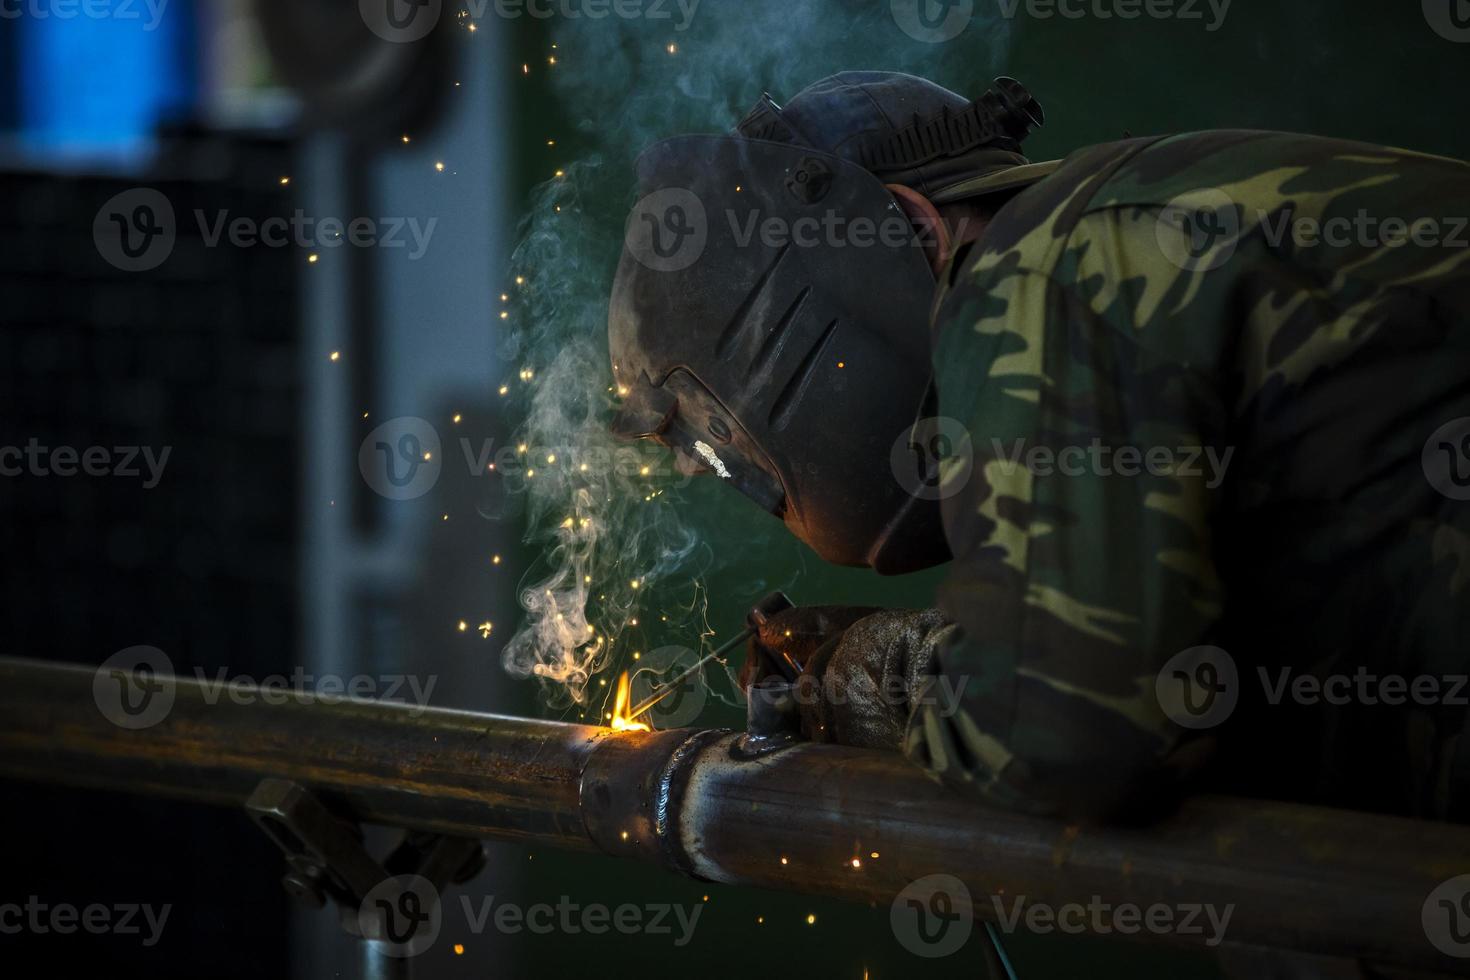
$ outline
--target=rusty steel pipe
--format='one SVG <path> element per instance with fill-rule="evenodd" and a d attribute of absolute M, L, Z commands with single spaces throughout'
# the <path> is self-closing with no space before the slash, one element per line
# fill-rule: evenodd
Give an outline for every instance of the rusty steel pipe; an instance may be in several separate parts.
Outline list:
<path fill-rule="evenodd" d="M 207 702 L 203 684 L 176 678 L 171 710 L 152 727 L 127 731 L 106 719 L 93 697 L 94 670 L 0 657 L 0 775 L 240 806 L 262 778 L 298 780 L 363 822 L 467 836 L 528 842 L 639 859 L 705 879 L 886 904 L 914 880 L 937 872 L 958 876 L 971 892 L 975 917 L 995 921 L 998 900 L 1049 904 L 1234 905 L 1227 941 L 1465 974 L 1470 963 L 1444 956 L 1427 940 L 1421 914 L 1431 890 L 1470 869 L 1470 828 L 1278 803 L 1197 797 L 1160 824 L 1144 829 L 1086 828 L 988 808 L 942 789 L 897 754 L 805 743 L 750 760 L 733 751 L 740 736 L 720 731 L 613 732 L 607 729 L 385 703 L 293 696 L 286 704 Z M 1192 940 L 1138 932 L 1138 938 Z"/>

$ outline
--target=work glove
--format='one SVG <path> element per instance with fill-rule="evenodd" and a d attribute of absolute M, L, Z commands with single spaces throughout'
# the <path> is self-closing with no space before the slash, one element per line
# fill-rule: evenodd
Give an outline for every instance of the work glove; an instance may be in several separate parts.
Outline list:
<path fill-rule="evenodd" d="M 914 698 L 937 669 L 937 650 L 953 628 L 937 610 L 886 610 L 863 607 L 793 607 L 767 620 L 750 640 L 740 680 L 747 693 L 753 683 L 778 674 L 781 661 L 800 667 L 794 692 L 804 736 L 814 741 L 896 750 L 900 749 Z"/>

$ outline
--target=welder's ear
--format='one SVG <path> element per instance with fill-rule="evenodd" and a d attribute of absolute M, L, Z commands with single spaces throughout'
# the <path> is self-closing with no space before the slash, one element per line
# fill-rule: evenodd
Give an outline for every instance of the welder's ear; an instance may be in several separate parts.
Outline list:
<path fill-rule="evenodd" d="M 948 258 L 952 247 L 952 238 L 937 208 L 927 197 L 911 188 L 897 184 L 885 184 L 886 189 L 894 196 L 919 235 L 925 251 L 925 255 L 937 277 Z"/>

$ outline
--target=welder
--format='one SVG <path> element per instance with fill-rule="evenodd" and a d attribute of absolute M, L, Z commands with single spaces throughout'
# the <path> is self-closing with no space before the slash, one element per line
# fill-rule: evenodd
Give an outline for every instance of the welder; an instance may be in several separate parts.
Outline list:
<path fill-rule="evenodd" d="M 858 71 L 820 80 L 782 105 L 766 95 L 730 134 L 676 137 L 649 147 L 637 164 L 638 193 L 609 307 L 610 354 L 623 403 L 614 431 L 671 446 L 685 470 L 707 470 L 769 511 L 827 561 L 899 574 L 951 562 L 933 609 L 794 608 L 761 628 L 743 679 L 757 681 L 776 650 L 799 661 L 802 727 L 810 739 L 898 749 L 950 786 L 1005 806 L 1081 819 L 1148 817 L 1188 787 L 1457 820 L 1470 809 L 1466 699 L 1312 699 L 1297 682 L 1365 672 L 1389 681 L 1463 676 L 1470 665 L 1470 288 L 1470 166 L 1447 158 L 1331 138 L 1238 129 L 1124 139 L 1037 164 L 1022 144 L 1045 117 L 1036 96 L 1007 77 L 973 101 L 909 74 Z M 1345 219 L 1374 234 L 1322 236 Z"/>

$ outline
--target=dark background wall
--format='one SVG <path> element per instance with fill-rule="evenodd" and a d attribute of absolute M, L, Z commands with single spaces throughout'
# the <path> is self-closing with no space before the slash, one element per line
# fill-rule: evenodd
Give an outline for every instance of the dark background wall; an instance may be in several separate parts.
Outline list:
<path fill-rule="evenodd" d="M 832 0 L 802 4 L 705 0 L 684 33 L 665 23 L 482 18 L 474 35 L 457 30 L 439 68 L 473 86 L 431 101 L 407 148 L 382 131 L 344 145 L 314 120 L 232 136 L 200 117 L 172 152 L 127 171 L 25 154 L 0 172 L 0 445 L 139 443 L 175 447 L 162 483 L 146 493 L 115 479 L 0 479 L 0 652 L 94 663 L 135 642 L 165 647 L 178 665 L 245 673 L 320 668 L 327 644 L 337 671 L 407 669 L 447 676 L 436 702 L 547 715 L 531 688 L 504 679 L 495 654 L 515 623 L 515 584 L 533 559 L 513 511 L 485 507 L 479 481 L 458 475 L 421 500 L 392 504 L 365 490 L 355 468 L 361 416 L 423 415 L 450 431 L 457 412 L 477 436 L 509 439 L 525 403 L 495 393 L 517 364 L 502 358 L 495 295 L 512 284 L 509 245 L 546 199 L 535 190 L 555 169 L 596 157 L 577 204 L 591 223 L 620 229 L 633 151 L 659 134 L 723 128 L 767 88 L 779 101 L 820 76 L 849 67 L 905 68 L 975 95 L 998 73 L 1021 77 L 1045 103 L 1049 122 L 1028 148 L 1035 159 L 1124 135 L 1231 126 L 1308 131 L 1470 157 L 1463 94 L 1470 89 L 1470 46 L 1436 34 L 1417 3 L 1236 0 L 1216 30 L 1204 20 L 1037 17 L 982 1 L 967 32 L 942 45 L 920 44 L 898 30 L 884 3 Z M 240 814 L 10 784 L 0 786 L 0 902 L 36 893 L 66 902 L 172 902 L 176 910 L 157 949 L 118 937 L 0 936 L 0 957 L 22 949 L 73 970 L 106 962 L 112 976 L 352 976 L 351 950 L 324 915 L 294 917 L 276 891 L 280 860 Z M 921 962 L 893 939 L 886 909 L 701 884 L 613 861 L 494 845 L 486 874 L 458 894 L 521 902 L 672 902 L 703 907 L 693 942 L 677 950 L 666 935 L 476 936 L 454 921 L 420 967 L 428 976 L 742 976 L 773 971 L 819 977 L 978 976 L 978 937 L 953 958 Z M 139 182 L 164 185 L 183 208 L 196 200 L 267 214 L 339 195 L 347 208 L 441 219 L 446 230 L 427 263 L 409 266 L 378 255 L 306 267 L 302 253 L 202 252 L 190 271 L 124 276 L 99 261 L 89 231 L 100 201 Z M 780 586 L 802 602 L 926 605 L 941 571 L 894 580 L 825 567 L 762 514 L 699 481 L 682 491 L 682 512 L 705 546 L 710 627 L 728 636 L 756 596 Z M 1213 976 L 1206 959 L 1094 939 L 1020 936 L 1007 941 L 1020 976 Z M 18 135 L 23 124 L 18 22 L 0 20 L 0 123 Z M 592 248 L 586 269 L 542 269 L 549 282 L 588 287 L 616 256 Z M 496 621 L 495 641 L 459 635 L 452 624 L 464 615 Z M 712 703 L 701 722 L 737 725 L 739 709 Z M 345 338 L 347 372 L 327 374 L 325 355 Z M 433 183 L 432 162 L 448 156 L 456 184 Z M 355 3 L 328 14 L 353 20 Z"/>

